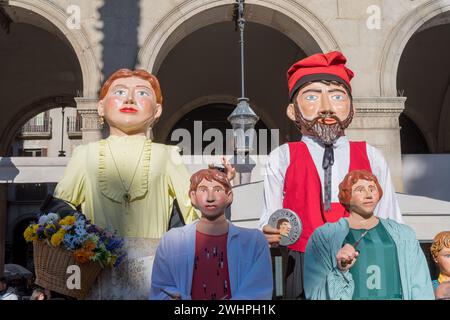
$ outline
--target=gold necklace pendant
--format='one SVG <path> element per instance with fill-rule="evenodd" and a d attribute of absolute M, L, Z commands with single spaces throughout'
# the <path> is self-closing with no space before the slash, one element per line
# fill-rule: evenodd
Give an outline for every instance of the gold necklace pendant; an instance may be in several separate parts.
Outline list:
<path fill-rule="evenodd" d="M 112 159 L 117 172 L 123 188 L 125 192 L 122 197 L 123 200 L 126 207 L 128 208 L 131 200 L 131 196 L 129 192 L 133 184 L 134 179 L 142 157 L 142 155 L 144 151 L 146 143 L 146 141 L 144 141 L 135 169 L 130 183 L 128 188 L 126 188 L 124 180 L 121 175 L 109 143 L 108 140 L 106 140 L 111 156 Z"/>

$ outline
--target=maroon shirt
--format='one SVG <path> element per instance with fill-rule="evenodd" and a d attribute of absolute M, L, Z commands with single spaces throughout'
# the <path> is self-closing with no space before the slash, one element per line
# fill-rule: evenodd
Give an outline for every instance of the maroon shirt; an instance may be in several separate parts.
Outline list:
<path fill-rule="evenodd" d="M 195 254 L 191 296 L 193 300 L 218 300 L 231 298 L 231 292 L 228 269 L 227 254 L 227 241 L 228 233 L 216 236 L 206 234 L 196 231 Z"/>

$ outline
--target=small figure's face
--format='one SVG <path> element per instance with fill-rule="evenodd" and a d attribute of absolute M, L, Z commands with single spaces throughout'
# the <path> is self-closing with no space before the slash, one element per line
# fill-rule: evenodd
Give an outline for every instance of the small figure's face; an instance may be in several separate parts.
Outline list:
<path fill-rule="evenodd" d="M 352 195 L 350 201 L 350 210 L 359 214 L 362 216 L 367 217 L 373 215 L 374 210 L 380 199 L 380 195 L 377 187 L 375 183 L 376 182 L 360 179 L 352 186 Z"/>
<path fill-rule="evenodd" d="M 296 99 L 298 105 L 301 113 L 306 120 L 311 121 L 318 117 L 324 116 L 317 121 L 323 124 L 331 125 L 337 122 L 332 116 L 338 117 L 343 122 L 349 115 L 351 106 L 350 99 L 346 91 L 343 87 L 333 84 L 327 84 L 319 82 L 314 82 L 300 89 Z"/>
<path fill-rule="evenodd" d="M 280 234 L 287 237 L 289 234 L 292 228 L 292 226 L 289 222 L 285 221 L 283 221 L 280 226 L 279 231 L 280 229 Z"/>
<path fill-rule="evenodd" d="M 150 125 L 156 121 L 160 117 L 162 110 L 161 105 L 156 102 L 156 95 L 150 83 L 146 80 L 137 77 L 117 78 L 111 85 L 104 99 L 99 102 L 98 111 L 99 115 L 104 117 L 109 126 L 127 134 L 145 133 Z"/>
<path fill-rule="evenodd" d="M 444 275 L 445 276 L 450 277 L 450 248 L 445 247 L 441 250 L 440 250 L 437 256 L 434 260 L 438 265 L 440 270 L 440 273 Z"/>
<path fill-rule="evenodd" d="M 202 212 L 202 216 L 210 220 L 214 220 L 224 214 L 225 208 L 229 206 L 232 202 L 233 196 L 231 190 L 227 192 L 226 191 L 222 184 L 216 181 L 210 181 L 203 179 L 199 184 L 196 191 L 190 191 L 190 196 L 192 204 Z"/>

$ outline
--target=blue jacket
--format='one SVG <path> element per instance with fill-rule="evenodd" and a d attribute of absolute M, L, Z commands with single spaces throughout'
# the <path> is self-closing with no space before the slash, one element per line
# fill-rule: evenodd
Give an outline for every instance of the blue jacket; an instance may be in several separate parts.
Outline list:
<path fill-rule="evenodd" d="M 340 250 L 349 231 L 349 226 L 345 217 L 334 223 L 328 223 L 318 228 L 310 238 L 305 252 L 304 271 L 304 284 L 306 299 L 328 299 L 337 300 L 352 299 L 355 285 L 350 272 L 341 272 L 336 265 L 336 254 Z M 403 297 L 404 300 L 421 299 L 434 299 L 433 289 L 426 259 L 412 229 L 404 224 L 400 224 L 392 220 L 380 218 L 380 221 L 392 238 L 396 246 L 398 258 Z"/>
<path fill-rule="evenodd" d="M 238 300 L 257 299 L 271 299 L 273 288 L 271 256 L 268 244 L 264 236 L 260 230 L 243 228 L 235 226 L 229 221 L 229 227 L 227 245 L 228 266 L 232 299 Z M 160 300 L 165 299 L 171 299 L 160 289 L 162 288 L 171 293 L 180 293 L 183 300 L 191 300 L 191 293 L 195 253 L 196 221 L 183 227 L 172 229 L 164 235 L 157 249 L 153 266 L 150 299 Z"/>

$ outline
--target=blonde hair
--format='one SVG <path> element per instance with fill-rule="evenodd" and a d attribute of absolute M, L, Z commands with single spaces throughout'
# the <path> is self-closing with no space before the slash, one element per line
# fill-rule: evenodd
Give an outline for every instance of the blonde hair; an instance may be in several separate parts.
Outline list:
<path fill-rule="evenodd" d="M 444 231 L 437 234 L 434 239 L 430 249 L 432 255 L 434 259 L 436 259 L 440 251 L 445 248 L 450 248 L 450 231 Z"/>

